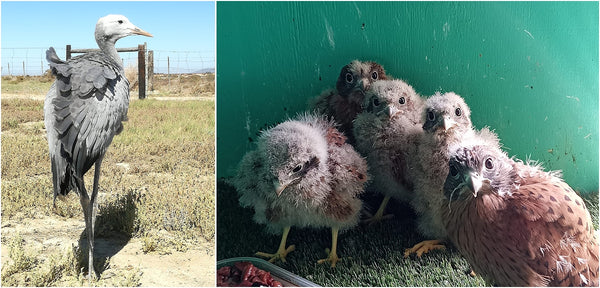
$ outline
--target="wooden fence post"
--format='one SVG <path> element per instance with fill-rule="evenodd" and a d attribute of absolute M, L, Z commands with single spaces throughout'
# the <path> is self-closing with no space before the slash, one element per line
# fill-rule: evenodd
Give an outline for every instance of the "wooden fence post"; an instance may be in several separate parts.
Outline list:
<path fill-rule="evenodd" d="M 148 61 L 147 65 L 148 69 L 148 85 L 150 89 L 150 91 L 154 91 L 153 83 L 153 79 L 154 73 L 153 74 L 154 68 L 154 58 L 153 54 L 154 54 L 152 50 L 148 51 Z"/>
<path fill-rule="evenodd" d="M 71 58 L 71 45 L 66 45 L 66 60 L 72 59 Z"/>
<path fill-rule="evenodd" d="M 146 76 L 145 69 L 146 71 L 145 58 L 145 49 L 144 45 L 139 44 L 141 45 L 138 45 L 138 77 L 139 99 L 145 99 L 146 97 L 146 90 L 145 92 L 146 86 Z"/>

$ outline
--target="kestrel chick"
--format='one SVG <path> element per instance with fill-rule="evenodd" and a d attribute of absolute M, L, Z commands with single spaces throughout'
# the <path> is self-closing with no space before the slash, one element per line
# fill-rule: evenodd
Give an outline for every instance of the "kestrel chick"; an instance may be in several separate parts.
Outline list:
<path fill-rule="evenodd" d="M 338 123 L 341 125 L 339 130 L 349 137 L 350 142 L 353 142 L 352 127 L 352 122 L 355 118 L 357 114 L 361 112 L 365 94 L 376 81 L 388 79 L 384 69 L 381 65 L 375 62 L 363 62 L 355 60 L 342 68 L 336 84 L 336 89 L 328 89 L 315 98 L 311 100 L 310 106 L 319 112 L 333 118 Z"/>
<path fill-rule="evenodd" d="M 450 239 L 471 264 L 475 271 L 499 286 L 598 286 L 598 240 L 595 236 L 591 217 L 582 200 L 560 177 L 560 173 L 543 171 L 541 166 L 512 159 L 495 146 L 484 145 L 460 146 L 451 155 L 448 174 L 444 187 L 445 199 L 443 203 L 445 225 Z"/>
<path fill-rule="evenodd" d="M 241 206 L 253 208 L 255 212 L 254 219 L 257 223 L 265 224 L 270 232 L 283 233 L 279 249 L 273 254 L 258 252 L 257 255 L 267 257 L 273 262 L 279 259 L 285 261 L 286 254 L 295 249 L 293 245 L 286 248 L 286 239 L 291 226 L 320 228 L 321 227 L 332 227 L 332 246 L 328 258 L 318 262 L 330 262 L 333 268 L 339 259 L 336 252 L 338 230 L 349 228 L 357 224 L 362 203 L 357 196 L 363 192 L 368 178 L 366 161 L 347 143 L 344 135 L 335 128 L 333 122 L 308 114 L 285 122 L 263 132 L 259 138 L 256 150 L 247 153 L 242 160 L 233 183 L 238 192 Z"/>
<path fill-rule="evenodd" d="M 367 220 L 367 222 L 379 221 L 390 216 L 383 214 L 391 196 L 401 201 L 408 202 L 411 196 L 413 188 L 413 183 L 409 176 L 408 155 L 413 155 L 417 153 L 417 143 L 423 132 L 422 113 L 424 106 L 424 101 L 414 90 L 411 86 L 400 80 L 382 80 L 373 84 L 371 88 L 366 94 L 363 104 L 364 109 L 356 118 L 354 122 L 354 133 L 356 140 L 356 148 L 361 154 L 366 156 L 373 179 L 372 185 L 377 192 L 386 196 L 374 216 Z"/>
<path fill-rule="evenodd" d="M 414 252 L 419 256 L 433 249 L 442 249 L 446 247 L 440 244 L 446 239 L 446 232 L 442 221 L 441 202 L 444 198 L 443 193 L 443 184 L 448 173 L 449 147 L 457 143 L 468 142 L 484 142 L 500 146 L 496 135 L 487 128 L 477 131 L 473 129 L 470 117 L 471 112 L 464 99 L 455 93 L 450 92 L 445 94 L 437 93 L 426 100 L 423 116 L 423 128 L 424 132 L 419 142 L 418 153 L 412 154 L 409 163 L 417 163 L 412 171 L 415 185 L 414 194 L 411 200 L 412 205 L 418 215 L 417 222 L 419 230 L 424 236 L 435 239 L 422 242 L 405 251 L 405 258 Z"/>

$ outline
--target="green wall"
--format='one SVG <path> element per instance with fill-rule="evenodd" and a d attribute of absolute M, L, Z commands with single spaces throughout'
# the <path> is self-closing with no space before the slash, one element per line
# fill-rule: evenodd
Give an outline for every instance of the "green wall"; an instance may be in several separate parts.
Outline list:
<path fill-rule="evenodd" d="M 422 95 L 430 95 L 437 91 L 453 91 L 464 97 L 471 108 L 473 124 L 478 128 L 488 125 L 498 133 L 508 153 L 522 159 L 528 157 L 543 162 L 546 169 L 563 170 L 565 180 L 574 188 L 584 193 L 598 191 L 599 136 L 598 131 L 599 92 L 598 87 L 598 2 L 250 2 L 217 2 L 217 174 L 219 178 L 232 176 L 237 164 L 246 151 L 253 149 L 259 130 L 277 123 L 306 109 L 307 99 L 334 85 L 341 67 L 354 59 L 374 60 L 382 64 L 388 73 L 409 83 Z"/>

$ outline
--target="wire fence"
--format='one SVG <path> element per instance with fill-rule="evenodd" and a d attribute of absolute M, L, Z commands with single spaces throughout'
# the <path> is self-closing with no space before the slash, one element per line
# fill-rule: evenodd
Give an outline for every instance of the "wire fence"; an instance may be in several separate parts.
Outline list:
<path fill-rule="evenodd" d="M 154 74 L 180 74 L 203 73 L 214 72 L 215 68 L 215 55 L 214 51 L 187 51 L 165 50 L 154 50 Z M 44 74 L 48 67 L 45 57 L 45 53 L 48 47 L 6 48 L 2 47 L 0 52 L 1 64 L 1 76 L 18 76 L 23 75 L 36 76 Z M 119 53 L 123 61 L 124 67 L 137 67 L 137 53 Z M 58 56 L 62 59 L 66 59 L 66 47 L 59 48 L 55 47 Z M 148 50 L 153 50 L 149 46 Z"/>

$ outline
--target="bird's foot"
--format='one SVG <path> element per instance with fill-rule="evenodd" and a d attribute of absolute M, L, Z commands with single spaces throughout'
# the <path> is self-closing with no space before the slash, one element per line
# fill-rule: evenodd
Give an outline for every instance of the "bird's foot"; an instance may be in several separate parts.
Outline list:
<path fill-rule="evenodd" d="M 445 250 L 445 245 L 441 244 L 442 240 L 426 240 L 428 241 L 423 241 L 415 245 L 411 248 L 405 250 L 404 257 L 405 258 L 409 257 L 410 255 L 414 253 L 420 258 L 422 254 L 430 252 L 430 251 L 438 249 Z"/>
<path fill-rule="evenodd" d="M 370 214 L 369 212 L 365 211 L 365 215 L 366 214 L 368 218 L 362 221 L 363 224 L 372 225 L 376 223 L 382 222 L 383 220 L 387 220 L 393 218 L 394 216 L 393 214 L 389 214 L 383 215 L 383 210 L 380 214 L 379 210 L 375 215 Z"/>
<path fill-rule="evenodd" d="M 325 250 L 328 255 L 328 257 L 327 258 L 318 260 L 317 263 L 320 264 L 327 262 L 330 262 L 331 264 L 331 268 L 335 268 L 337 262 L 341 260 L 337 255 L 338 254 L 334 252 L 330 252 L 330 249 L 328 248 Z"/>
<path fill-rule="evenodd" d="M 295 250 L 295 245 L 291 245 L 284 249 L 279 249 L 276 253 L 272 254 L 261 252 L 256 252 L 255 255 L 260 257 L 269 258 L 269 262 L 273 263 L 277 261 L 277 260 L 281 260 L 282 262 L 286 262 L 285 256 L 286 258 L 287 254 Z"/>

